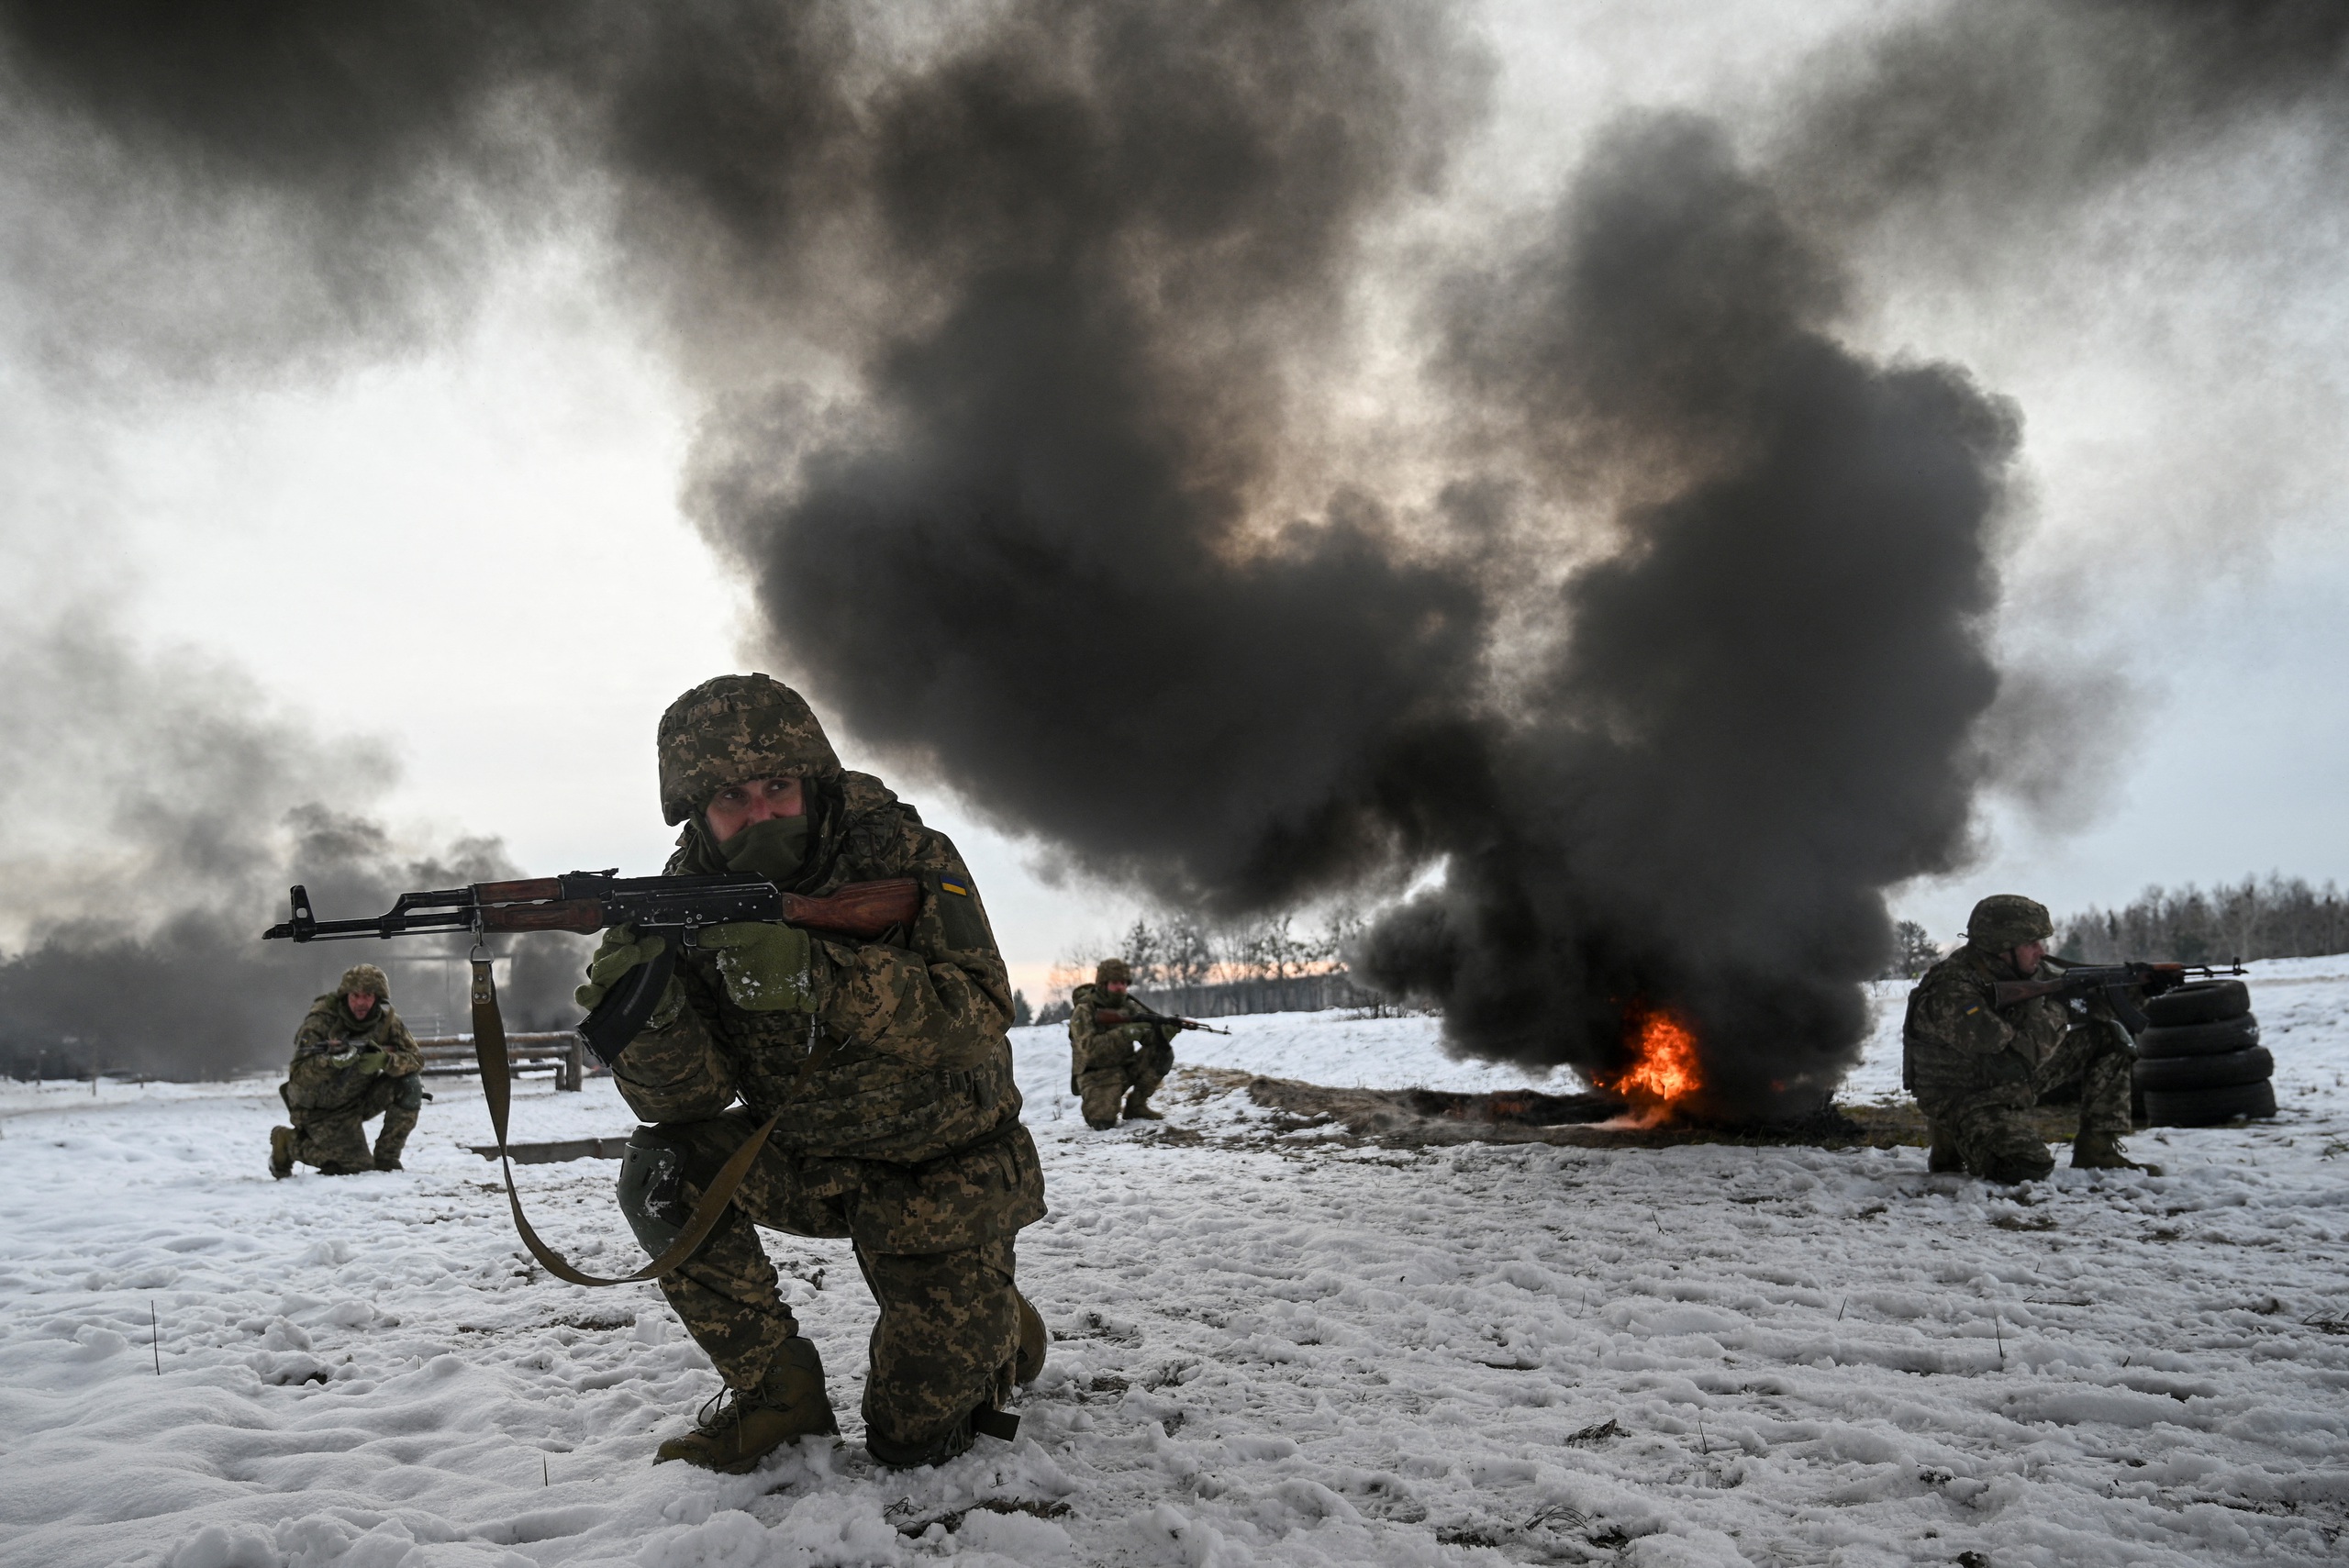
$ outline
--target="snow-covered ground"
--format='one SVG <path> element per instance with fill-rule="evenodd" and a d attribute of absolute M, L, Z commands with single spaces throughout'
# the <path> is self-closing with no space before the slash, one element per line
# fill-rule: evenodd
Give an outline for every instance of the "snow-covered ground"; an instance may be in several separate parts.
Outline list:
<path fill-rule="evenodd" d="M 1921 1152 L 1690 1146 L 1652 1151 L 1486 1144 L 1408 1151 L 1277 1137 L 1241 1096 L 1172 1097 L 1169 1127 L 1087 1132 L 1067 1096 L 1064 1037 L 1029 1029 L 1015 1040 L 1053 1212 L 1021 1238 L 1021 1280 L 1060 1337 L 1014 1445 L 993 1441 L 936 1472 L 876 1472 L 855 1445 L 867 1302 L 843 1243 L 769 1239 L 833 1376 L 849 1443 L 807 1445 L 747 1478 L 647 1463 L 657 1436 L 684 1425 L 715 1380 L 648 1286 L 591 1292 L 551 1282 L 522 1262 L 492 1167 L 462 1149 L 487 1137 L 478 1091 L 441 1080 L 402 1174 L 272 1182 L 263 1171 L 271 1085 L 10 1087 L 0 1098 L 0 1562 L 229 1568 L 426 1568 L 448 1564 L 1251 1563 L 2179 1563 L 2337 1561 L 2349 1498 L 2349 959 L 2262 964 L 2254 986 L 2285 1112 L 2269 1126 L 2142 1135 L 2164 1177 L 2072 1175 L 2013 1193 L 1923 1174 Z M 1431 1020 L 1232 1019 L 1233 1039 L 1185 1035 L 1185 1059 L 1328 1083 L 1486 1089 L 1529 1080 L 1442 1058 Z M 555 1245 L 618 1273 L 638 1257 L 610 1203 L 611 1162 L 525 1167 L 531 1214 Z M 605 1084 L 576 1095 L 526 1087 L 516 1105 L 519 1139 L 625 1131 L 631 1118 Z M 1890 985 L 1855 1097 L 1891 1092 L 1900 988 Z"/>

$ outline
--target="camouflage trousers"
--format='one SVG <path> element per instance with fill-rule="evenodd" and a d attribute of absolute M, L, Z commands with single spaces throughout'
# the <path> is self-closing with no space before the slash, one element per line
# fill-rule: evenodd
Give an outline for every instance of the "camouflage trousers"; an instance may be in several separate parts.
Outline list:
<path fill-rule="evenodd" d="M 2057 1048 L 2027 1079 L 1974 1091 L 1918 1095 L 1937 1147 L 1954 1151 L 1970 1175 L 2008 1184 L 2045 1178 L 2055 1163 L 2030 1112 L 2043 1095 L 2076 1080 L 2082 1084 L 2078 1133 L 2125 1137 L 2132 1129 L 2130 1108 L 2134 1050 L 2116 1025 L 2093 1023 L 2069 1029 Z"/>
<path fill-rule="evenodd" d="M 794 1156 L 769 1147 L 751 1168 L 715 1231 L 686 1263 L 658 1283 L 674 1310 L 731 1388 L 757 1386 L 799 1326 L 779 1292 L 777 1273 L 756 1232 L 758 1225 L 796 1235 L 853 1239 L 857 1262 L 880 1312 L 871 1337 L 863 1412 L 869 1436 L 896 1450 L 930 1450 L 946 1442 L 977 1407 L 999 1407 L 1011 1395 L 1019 1327 L 1013 1235 L 989 1222 L 1041 1182 L 1032 1143 L 1015 1119 L 1010 1137 L 920 1166 Z M 639 1129 L 638 1142 L 651 1139 L 680 1151 L 683 1182 L 667 1217 L 681 1222 L 706 1184 L 755 1128 L 758 1118 L 739 1108 L 709 1120 Z"/>
<path fill-rule="evenodd" d="M 378 1077 L 356 1101 L 329 1110 L 289 1108 L 288 1114 L 296 1133 L 294 1159 L 332 1175 L 387 1167 L 397 1161 L 419 1118 L 423 1096 L 421 1074 Z M 379 1114 L 384 1118 L 371 1152 L 363 1123 Z"/>
<path fill-rule="evenodd" d="M 1163 1039 L 1155 1039 L 1126 1049 L 1117 1057 L 1104 1063 L 1097 1054 L 1091 1064 L 1076 1075 L 1074 1084 L 1086 1123 L 1097 1130 L 1116 1126 L 1128 1093 L 1146 1098 L 1159 1086 L 1172 1068 L 1174 1056 L 1171 1043 Z"/>

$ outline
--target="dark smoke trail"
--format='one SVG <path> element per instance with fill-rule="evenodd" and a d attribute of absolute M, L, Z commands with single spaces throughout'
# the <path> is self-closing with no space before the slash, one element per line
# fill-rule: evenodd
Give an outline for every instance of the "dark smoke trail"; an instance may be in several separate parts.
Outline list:
<path fill-rule="evenodd" d="M 317 279 L 315 320 L 359 333 L 463 291 L 468 261 L 553 203 L 608 204 L 624 283 L 661 311 L 716 409 L 691 478 L 704 528 L 755 580 L 776 651 L 848 726 L 1092 868 L 1234 912 L 1386 879 L 1444 857 L 1447 882 L 1376 929 L 1362 962 L 1388 985 L 1441 998 L 1463 1050 L 1605 1075 L 1619 1064 L 1627 1012 L 1668 1004 L 1697 1024 L 1720 1112 L 1813 1106 L 1857 1045 L 1862 978 L 1887 951 L 1884 888 L 1963 860 L 1999 677 L 1985 648 L 1998 586 L 1991 551 L 2017 418 L 1949 367 L 1873 363 L 1835 341 L 1844 242 L 1904 203 L 1961 197 L 1974 231 L 2018 244 L 2032 211 L 2249 120 L 2338 106 L 2341 7 L 2292 4 L 1954 6 L 1831 53 L 1798 82 L 1770 161 L 1742 172 L 1719 128 L 1671 116 L 1629 122 L 1604 139 L 1536 242 L 1500 265 L 1441 268 L 1422 398 L 1349 428 L 1341 374 L 1423 283 L 1377 245 L 1442 180 L 1478 114 L 1485 67 L 1440 6 L 1020 3 L 901 19 L 874 8 L 748 5 L 311 7 L 277 1 L 225 12 L 155 6 L 0 6 L 9 69 L 51 138 L 84 134 L 139 195 L 193 189 L 268 205 Z"/>
<path fill-rule="evenodd" d="M 1459 292 L 1447 367 L 1455 379 L 1524 416 L 1558 462 L 1635 444 L 1647 468 L 1680 476 L 1675 495 L 1626 515 L 1621 551 L 1571 576 L 1555 609 L 1564 637 L 1518 719 L 1488 739 L 1484 800 L 1441 814 L 1436 845 L 1453 856 L 1446 885 L 1381 923 L 1361 956 L 1373 984 L 1443 1001 L 1452 1034 L 1475 1053 L 1611 1074 L 1623 1062 L 1626 1009 L 1669 1004 L 1694 1023 L 1716 1111 L 1750 1114 L 1784 1101 L 1815 1106 L 1854 1058 L 1866 1019 L 1855 983 L 1879 969 L 1888 935 L 1881 889 L 1957 861 L 1979 772 L 1967 739 L 1998 686 L 1981 633 L 1996 597 L 1987 535 L 2015 435 L 2013 417 L 1948 369 L 1875 367 L 1836 346 L 1820 330 L 1840 293 L 1833 270 L 1788 229 L 1768 191 L 1736 170 L 1716 127 L 1667 117 L 1620 127 L 1604 140 L 1536 250 Z"/>
<path fill-rule="evenodd" d="M 1097 869 L 1141 873 L 1170 895 L 1238 906 L 1282 899 L 1350 864 L 1354 848 L 1329 842 L 1332 801 L 1364 787 L 1361 770 L 1479 684 L 1486 608 L 1469 574 L 1415 550 L 1412 527 L 1366 495 L 1339 494 L 1318 515 L 1267 530 L 1261 511 L 1296 427 L 1286 374 L 1337 325 L 1366 226 L 1431 176 L 1473 72 L 1426 18 L 1404 10 L 1165 6 L 1102 13 L 1069 32 L 1019 28 L 891 90 L 874 112 L 875 185 L 892 259 L 941 297 L 934 323 L 877 345 L 857 428 L 807 450 L 794 474 L 775 473 L 781 417 L 737 428 L 707 453 L 702 495 L 707 526 L 748 562 L 787 656 L 869 739 L 930 760 L 998 814 L 1071 847 Z"/>
<path fill-rule="evenodd" d="M 1970 0 L 1873 35 L 1833 44 L 1812 62 L 1774 162 L 1816 221 L 1840 228 L 1865 224 L 1904 207 L 1942 203 L 1956 210 L 1951 239 L 1969 229 L 1995 243 L 2025 243 L 2048 213 L 2184 150 L 2252 128 L 2301 122 L 2322 139 L 2335 181 L 2343 172 L 2341 133 L 2349 127 L 2349 8 L 2325 0 Z"/>
<path fill-rule="evenodd" d="M 12 740 L 0 793 L 11 828 L 6 846 L 9 920 L 28 940 L 0 964 L 0 1072 L 147 1072 L 174 1077 L 215 1077 L 283 1063 L 307 1003 L 361 959 L 392 968 L 395 1003 L 415 1018 L 425 998 L 403 989 L 429 944 L 262 944 L 259 930 L 282 916 L 285 885 L 303 879 L 321 909 L 379 912 L 402 890 L 515 875 L 495 840 L 465 840 L 420 858 L 399 854 L 378 824 L 325 808 L 319 800 L 367 800 L 390 783 L 396 770 L 379 745 L 358 740 L 323 741 L 265 711 L 232 673 L 139 658 L 117 637 L 86 624 L 0 645 L 0 727 Z M 516 948 L 506 1000 L 519 1027 L 569 1025 L 579 943 L 532 940 Z M 66 819 L 27 828 L 26 818 L 54 801 L 71 802 Z"/>

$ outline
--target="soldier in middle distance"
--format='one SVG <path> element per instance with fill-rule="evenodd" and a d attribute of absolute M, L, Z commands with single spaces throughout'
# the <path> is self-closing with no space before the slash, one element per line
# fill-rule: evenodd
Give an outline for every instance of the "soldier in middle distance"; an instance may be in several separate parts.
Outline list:
<path fill-rule="evenodd" d="M 1072 1092 L 1080 1097 L 1085 1120 L 1097 1130 L 1111 1128 L 1120 1119 L 1163 1120 L 1147 1102 L 1173 1067 L 1172 1037 L 1182 1026 L 1179 1020 L 1162 1019 L 1130 994 L 1130 972 L 1123 959 L 1110 958 L 1099 962 L 1093 984 L 1078 986 L 1073 994 L 1069 1024 L 1073 1052 Z"/>

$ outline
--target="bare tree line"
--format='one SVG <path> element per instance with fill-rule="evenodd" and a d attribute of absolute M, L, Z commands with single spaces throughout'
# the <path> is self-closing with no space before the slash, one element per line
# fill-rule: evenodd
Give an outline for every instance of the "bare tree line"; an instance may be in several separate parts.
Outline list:
<path fill-rule="evenodd" d="M 1301 929 L 1297 916 L 1286 913 L 1229 926 L 1216 926 L 1184 913 L 1155 921 L 1140 917 L 1116 939 L 1080 945 L 1064 953 L 1052 973 L 1051 983 L 1057 992 L 1091 980 L 1096 964 L 1110 955 L 1124 959 L 1137 988 L 1158 989 L 1282 979 L 1345 971 L 1347 951 L 1364 930 L 1367 918 L 1349 906 L 1328 910 L 1318 927 Z"/>
<path fill-rule="evenodd" d="M 2239 884 L 2204 891 L 2192 884 L 2173 891 L 2154 885 L 2126 906 L 2109 911 L 2093 906 L 2059 923 L 2058 956 L 2083 962 L 2170 961 L 2196 963 L 2333 954 L 2349 948 L 2349 913 L 2333 882 L 2316 890 L 2305 879 L 2271 873 L 2265 881 L 2247 876 Z"/>

